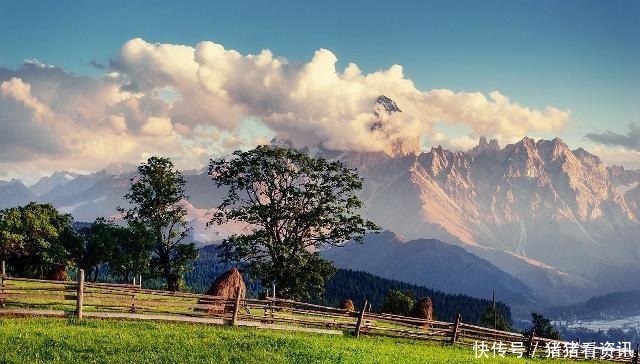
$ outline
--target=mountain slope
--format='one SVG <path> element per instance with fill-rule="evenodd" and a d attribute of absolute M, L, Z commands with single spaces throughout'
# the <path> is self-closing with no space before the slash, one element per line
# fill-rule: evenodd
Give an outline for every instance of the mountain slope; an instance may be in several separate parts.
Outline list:
<path fill-rule="evenodd" d="M 495 140 L 489 143 L 483 138 L 478 146 L 467 152 L 449 151 L 439 147 L 422 154 L 344 153 L 334 157 L 357 169 L 364 181 L 362 197 L 366 204 L 368 217 L 383 227 L 411 239 L 434 238 L 462 246 L 501 267 L 508 261 L 510 265 L 509 273 L 524 281 L 529 279 L 532 270 L 543 277 L 530 286 L 545 287 L 547 281 L 555 282 L 552 291 L 569 293 L 556 302 L 579 301 L 594 287 L 598 293 L 623 289 L 626 282 L 609 278 L 607 272 L 615 271 L 615 278 L 633 271 L 640 273 L 637 263 L 640 259 L 640 229 L 632 190 L 625 196 L 618 192 L 617 179 L 612 178 L 610 170 L 595 156 L 582 149 L 572 151 L 561 139 L 535 141 L 529 137 L 500 149 Z M 574 288 L 580 295 L 572 297 Z M 625 181 L 634 175 L 626 173 Z"/>
<path fill-rule="evenodd" d="M 616 319 L 636 316 L 640 316 L 640 289 L 635 291 L 617 292 L 593 297 L 583 302 L 571 305 L 550 308 L 549 313 L 552 317 L 565 320 L 569 319 L 573 320 L 578 319 L 582 320 L 603 319 Z"/>
<path fill-rule="evenodd" d="M 32 192 L 21 181 L 17 180 L 12 180 L 12 181 L 0 184 L 0 209 L 11 207 L 26 205 L 28 203 L 36 200 L 37 196 Z"/>
<path fill-rule="evenodd" d="M 44 177 L 28 188 L 35 194 L 38 195 L 42 195 L 52 190 L 56 187 L 66 184 L 75 179 L 79 174 L 71 172 L 65 171 L 58 171 L 49 176 Z"/>
<path fill-rule="evenodd" d="M 382 277 L 425 286 L 448 293 L 461 293 L 486 299 L 491 298 L 493 290 L 499 299 L 511 305 L 526 306 L 539 301 L 532 290 L 521 282 L 504 272 L 487 261 L 469 253 L 462 248 L 431 239 L 421 239 L 404 242 L 397 235 L 390 232 L 383 233 L 366 235 L 364 244 L 354 244 L 341 248 L 333 248 L 322 252 L 322 256 L 334 262 L 337 267 L 368 272 Z"/>
<path fill-rule="evenodd" d="M 347 298 L 352 299 L 356 307 L 361 307 L 365 299 L 371 304 L 374 311 L 381 312 L 384 300 L 390 290 L 408 291 L 413 293 L 416 299 L 427 297 L 431 298 L 437 320 L 454 322 L 459 312 L 466 322 L 479 324 L 482 313 L 492 304 L 491 300 L 477 298 L 465 295 L 446 293 L 422 286 L 380 277 L 367 272 L 339 269 L 334 277 L 326 282 L 324 298 L 320 303 L 331 306 L 337 307 Z M 511 321 L 511 308 L 502 302 L 496 302 L 497 306 L 507 319 Z"/>

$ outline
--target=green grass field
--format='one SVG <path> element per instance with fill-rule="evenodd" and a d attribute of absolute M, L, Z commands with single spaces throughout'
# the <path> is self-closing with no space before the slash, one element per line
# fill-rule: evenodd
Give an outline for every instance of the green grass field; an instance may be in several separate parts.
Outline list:
<path fill-rule="evenodd" d="M 85 320 L 78 322 L 72 319 L 38 318 L 2 318 L 0 320 L 0 363 L 222 363 L 256 363 L 265 364 L 288 363 L 436 363 L 577 363 L 568 360 L 519 359 L 514 357 L 494 359 L 474 359 L 473 348 L 444 346 L 411 340 L 367 337 L 356 339 L 350 336 L 329 335 L 295 332 L 176 323 L 144 322 L 112 320 Z"/>

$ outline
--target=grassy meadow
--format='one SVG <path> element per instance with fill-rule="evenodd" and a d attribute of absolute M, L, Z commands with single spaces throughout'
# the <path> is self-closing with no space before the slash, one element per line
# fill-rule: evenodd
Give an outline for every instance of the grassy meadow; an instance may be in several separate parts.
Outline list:
<path fill-rule="evenodd" d="M 474 359 L 473 348 L 443 346 L 420 341 L 374 337 L 353 338 L 349 335 L 342 336 L 236 327 L 228 327 L 178 323 L 149 322 L 87 319 L 79 322 L 74 319 L 40 318 L 14 318 L 0 317 L 0 363 L 256 363 L 265 364 L 288 363 L 436 363 L 577 363 L 569 360 L 520 359 L 515 357 L 492 359 Z"/>

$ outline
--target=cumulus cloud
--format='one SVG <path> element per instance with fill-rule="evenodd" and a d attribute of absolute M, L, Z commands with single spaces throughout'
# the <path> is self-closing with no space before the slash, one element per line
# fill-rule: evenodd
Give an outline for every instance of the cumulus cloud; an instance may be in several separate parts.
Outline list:
<path fill-rule="evenodd" d="M 588 133 L 585 137 L 595 142 L 609 146 L 616 146 L 640 152 L 640 127 L 634 123 L 628 124 L 629 131 L 625 134 L 616 133 L 611 131 L 607 131 L 600 133 Z"/>
<path fill-rule="evenodd" d="M 31 94 L 31 86 L 19 78 L 14 77 L 7 81 L 3 81 L 0 85 L 0 91 L 3 95 L 13 99 L 21 103 L 26 107 L 33 111 L 35 119 L 41 120 L 49 111 L 48 107 Z"/>
<path fill-rule="evenodd" d="M 274 56 L 268 49 L 256 54 L 243 55 L 213 42 L 201 42 L 194 48 L 182 45 L 162 44 L 151 44 L 141 39 L 133 39 L 125 44 L 113 66 L 121 75 L 128 89 L 145 92 L 166 88 L 173 89 L 178 96 L 169 111 L 171 119 L 187 125 L 210 124 L 224 130 L 233 130 L 242 119 L 249 117 L 259 118 L 283 138 L 291 139 L 297 144 L 323 144 L 329 148 L 347 150 L 371 150 L 386 151 L 395 141 L 419 137 L 435 138 L 433 128 L 438 123 L 455 123 L 467 126 L 473 139 L 483 135 L 509 140 L 530 133 L 560 131 L 570 116 L 569 112 L 550 107 L 540 110 L 523 107 L 496 90 L 487 96 L 478 92 L 457 92 L 441 89 L 424 91 L 416 88 L 412 81 L 406 78 L 400 65 L 394 65 L 387 69 L 365 74 L 352 62 L 342 72 L 336 69 L 337 58 L 330 50 L 319 49 L 307 63 L 296 63 Z M 405 110 L 386 121 L 383 130 L 372 132 L 370 126 L 374 113 L 374 102 L 380 94 L 388 95 Z"/>
<path fill-rule="evenodd" d="M 163 117 L 149 117 L 142 126 L 141 129 L 142 133 L 153 136 L 163 136 L 170 135 L 173 130 L 173 126 L 170 119 Z"/>
<path fill-rule="evenodd" d="M 419 138 L 450 145 L 467 145 L 482 134 L 507 141 L 529 134 L 561 131 L 571 113 L 552 107 L 538 110 L 520 105 L 501 93 L 457 92 L 445 89 L 421 90 L 406 76 L 401 65 L 367 73 L 351 62 L 342 70 L 336 69 L 337 57 L 328 49 L 318 49 L 307 62 L 291 62 L 266 50 L 253 54 L 244 54 L 207 40 L 196 45 L 155 44 L 136 38 L 125 43 L 109 65 L 103 77 L 95 78 L 72 74 L 32 59 L 16 70 L 0 68 L 0 131 L 20 141 L 0 147 L 13 150 L 12 157 L 0 153 L 0 172 L 39 167 L 91 170 L 116 161 L 136 162 L 152 153 L 171 156 L 181 168 L 194 168 L 209 156 L 264 142 L 274 135 L 291 140 L 297 145 L 318 145 L 340 150 L 389 151 L 395 143 Z M 389 116 L 373 131 L 371 126 L 376 117 L 374 107 L 378 95 L 386 95 L 395 101 L 403 111 Z M 464 135 L 444 136 L 435 129 L 439 125 L 459 125 L 469 132 Z M 15 164 L 17 160 L 30 163 Z"/>
<path fill-rule="evenodd" d="M 128 128 L 126 121 L 126 120 L 123 116 L 119 115 L 109 115 L 107 118 L 108 122 L 112 129 L 116 132 L 125 132 Z"/>
<path fill-rule="evenodd" d="M 588 149 L 595 154 L 607 165 L 622 165 L 628 169 L 640 169 L 640 151 L 636 150 L 631 150 L 624 147 L 614 146 L 608 146 L 601 144 L 596 144 Z"/>

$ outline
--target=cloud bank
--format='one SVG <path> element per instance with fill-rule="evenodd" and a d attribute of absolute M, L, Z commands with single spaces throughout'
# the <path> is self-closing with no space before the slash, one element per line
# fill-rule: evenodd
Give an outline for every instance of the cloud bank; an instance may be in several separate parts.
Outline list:
<path fill-rule="evenodd" d="M 640 152 L 640 127 L 634 123 L 628 124 L 629 132 L 624 134 L 615 133 L 611 131 L 607 131 L 600 133 L 588 133 L 585 137 L 593 141 L 604 145 L 616 147 L 622 147 L 631 150 Z"/>
<path fill-rule="evenodd" d="M 138 38 L 126 42 L 100 78 L 85 77 L 34 61 L 26 61 L 18 70 L 0 69 L 0 171 L 26 175 L 45 166 L 50 169 L 94 169 L 116 161 L 136 162 L 154 153 L 173 157 L 181 168 L 199 166 L 211 155 L 216 155 L 266 142 L 273 136 L 292 140 L 297 145 L 322 145 L 328 148 L 344 150 L 388 151 L 395 142 L 423 137 L 428 142 L 456 145 L 463 138 L 475 139 L 481 135 L 500 139 L 504 142 L 536 133 L 561 132 L 571 113 L 549 106 L 541 111 L 520 105 L 498 91 L 485 94 L 478 92 L 458 92 L 446 89 L 420 90 L 404 75 L 402 65 L 393 65 L 386 69 L 365 73 L 353 62 L 340 70 L 336 69 L 337 58 L 330 50 L 318 49 L 308 62 L 291 62 L 268 51 L 245 55 L 212 42 L 200 42 L 195 47 L 171 44 L 154 44 Z M 375 118 L 374 104 L 378 95 L 386 95 L 395 101 L 403 111 L 388 118 L 381 127 L 372 131 L 371 124 Z M 467 135 L 444 136 L 434 130 L 439 125 L 459 125 L 468 130 Z"/>

